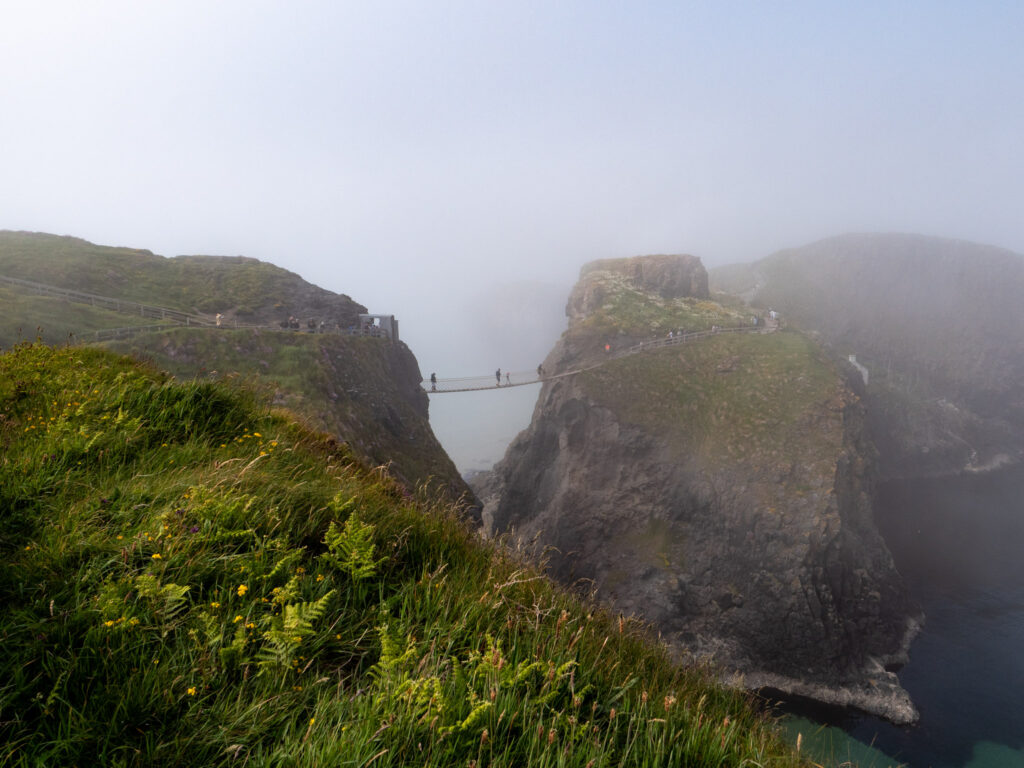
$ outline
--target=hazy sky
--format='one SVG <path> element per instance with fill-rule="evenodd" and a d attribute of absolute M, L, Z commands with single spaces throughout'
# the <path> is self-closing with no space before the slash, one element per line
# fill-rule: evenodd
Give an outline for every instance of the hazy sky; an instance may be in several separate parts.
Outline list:
<path fill-rule="evenodd" d="M 593 258 L 660 252 L 693 252 L 711 265 L 760 257 L 780 248 L 850 231 L 906 231 L 976 240 L 1024 252 L 1024 2 L 531 2 L 343 2 L 10 0 L 0 15 L 0 227 L 72 234 L 100 243 L 148 248 L 160 254 L 244 254 L 276 263 L 380 311 L 394 311 L 424 366 L 424 350 L 451 328 L 467 294 L 495 282 L 537 280 L 570 285 L 582 263 Z"/>

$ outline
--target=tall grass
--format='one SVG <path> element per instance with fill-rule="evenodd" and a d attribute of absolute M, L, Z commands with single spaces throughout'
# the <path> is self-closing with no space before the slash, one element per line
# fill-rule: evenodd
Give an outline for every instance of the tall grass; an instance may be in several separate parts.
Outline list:
<path fill-rule="evenodd" d="M 532 566 L 476 538 L 453 509 L 359 464 L 343 447 L 265 408 L 253 394 L 208 382 L 178 382 L 122 358 L 91 349 L 55 349 L 26 343 L 0 357 L 0 664 L 0 765 L 290 765 L 787 766 L 800 764 L 742 694 L 716 686 L 707 670 L 677 668 L 636 622 L 610 615 L 554 586 Z"/>

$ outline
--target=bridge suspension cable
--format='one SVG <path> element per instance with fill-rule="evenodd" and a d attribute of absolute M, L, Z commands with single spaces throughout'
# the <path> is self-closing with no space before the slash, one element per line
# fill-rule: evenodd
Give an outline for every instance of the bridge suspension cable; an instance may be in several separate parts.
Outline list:
<path fill-rule="evenodd" d="M 538 383 L 559 378 L 570 376 L 599 367 L 612 360 L 668 346 L 674 346 L 699 339 L 726 333 L 770 333 L 779 329 L 778 321 L 773 319 L 764 325 L 729 327 L 716 327 L 710 330 L 676 334 L 671 337 L 653 339 L 614 351 L 608 350 L 607 357 L 599 362 L 583 368 L 551 374 L 545 372 L 542 376 L 539 371 L 526 371 L 500 372 L 500 378 L 496 375 L 446 378 L 435 377 L 423 381 L 422 385 L 431 394 L 492 390 Z"/>

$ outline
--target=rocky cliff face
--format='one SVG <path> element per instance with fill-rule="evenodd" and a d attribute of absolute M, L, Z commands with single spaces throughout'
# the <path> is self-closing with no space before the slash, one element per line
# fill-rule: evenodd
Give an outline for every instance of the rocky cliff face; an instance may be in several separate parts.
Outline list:
<path fill-rule="evenodd" d="M 551 571 L 568 584 L 583 579 L 616 608 L 651 620 L 680 654 L 709 659 L 753 687 L 769 686 L 835 703 L 851 704 L 905 723 L 915 717 L 911 702 L 884 666 L 901 658 L 915 611 L 872 520 L 873 451 L 864 434 L 865 411 L 858 395 L 810 340 L 793 333 L 727 334 L 606 362 L 595 369 L 544 384 L 530 427 L 514 442 L 485 489 L 484 521 L 494 534 L 509 531 L 546 549 Z M 577 319 L 544 364 L 551 370 L 570 370 L 599 359 L 605 324 L 590 324 L 585 309 L 615 305 L 607 289 L 616 282 L 606 266 L 585 268 L 574 296 L 595 295 L 591 281 L 601 279 L 602 300 L 569 301 Z M 668 313 L 660 322 L 693 326 L 696 304 L 667 305 L 657 285 L 647 281 L 641 290 Z M 642 327 L 619 329 L 639 336 Z"/>
<path fill-rule="evenodd" d="M 667 299 L 695 298 L 699 299 L 708 298 L 708 275 L 698 257 L 682 255 L 678 256 L 652 256 L 636 258 L 596 260 L 585 265 L 581 272 L 581 278 L 571 293 L 566 310 L 571 325 L 592 315 L 601 308 L 606 300 L 613 297 L 615 289 L 609 290 L 604 281 L 590 278 L 599 275 L 613 275 L 619 278 L 620 282 L 641 293 Z"/>
<path fill-rule="evenodd" d="M 449 497 L 470 502 L 469 515 L 478 521 L 474 496 L 435 437 L 428 421 L 428 397 L 420 385 L 422 378 L 415 357 L 406 345 L 381 338 L 354 337 L 337 334 L 286 333 L 263 330 L 208 330 L 182 328 L 138 335 L 125 341 L 106 344 L 115 351 L 147 358 L 163 369 L 183 377 L 214 373 L 243 375 L 271 389 L 276 403 L 308 419 L 314 427 L 327 432 L 346 444 L 371 466 L 382 466 L 411 490 L 425 484 Z"/>

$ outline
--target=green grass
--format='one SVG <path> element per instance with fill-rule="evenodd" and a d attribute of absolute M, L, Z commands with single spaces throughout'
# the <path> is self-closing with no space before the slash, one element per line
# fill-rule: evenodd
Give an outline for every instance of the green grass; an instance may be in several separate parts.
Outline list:
<path fill-rule="evenodd" d="M 709 670 L 677 668 L 638 624 L 606 613 L 552 585 L 535 568 L 473 536 L 455 510 L 423 493 L 411 495 L 330 440 L 267 408 L 253 392 L 210 381 L 176 382 L 165 375 L 100 350 L 22 345 L 0 356 L 0 510 L 0 765 L 217 765 L 788 766 L 800 764 L 743 694 L 714 685 Z"/>
<path fill-rule="evenodd" d="M 0 274 L 105 296 L 209 315 L 222 311 L 243 322 L 278 322 L 292 313 L 311 312 L 319 316 L 354 322 L 356 314 L 364 309 L 346 297 L 303 285 L 301 277 L 272 264 L 242 257 L 216 258 L 197 256 L 166 258 L 141 249 L 95 245 L 82 239 L 37 233 L 0 231 Z"/>
<path fill-rule="evenodd" d="M 411 487 L 433 478 L 440 485 L 446 485 L 455 499 L 468 490 L 458 479 L 458 472 L 431 432 L 425 411 L 417 412 L 413 404 L 421 396 L 418 381 L 409 381 L 411 357 L 383 339 L 329 334 L 175 328 L 166 331 L 144 334 L 104 345 L 115 351 L 149 359 L 182 379 L 217 371 L 219 375 L 237 375 L 277 396 L 278 401 L 326 431 L 344 439 L 364 457 L 376 465 L 390 464 L 390 471 Z"/>
<path fill-rule="evenodd" d="M 623 358 L 578 376 L 579 383 L 593 400 L 611 407 L 621 418 L 686 449 L 718 459 L 733 460 L 770 456 L 778 447 L 791 444 L 810 454 L 835 455 L 842 429 L 824 429 L 825 422 L 839 424 L 846 395 L 834 366 L 826 360 L 819 347 L 800 334 L 784 332 L 771 334 L 726 334 Z"/>
<path fill-rule="evenodd" d="M 671 331 L 685 331 L 707 330 L 712 326 L 733 327 L 747 324 L 751 313 L 738 303 L 727 305 L 715 301 L 690 297 L 667 299 L 637 287 L 625 275 L 612 271 L 604 270 L 588 272 L 586 279 L 597 286 L 603 297 L 601 306 L 590 313 L 585 320 L 573 329 L 574 333 L 594 333 L 606 335 L 620 333 L 631 335 L 663 335 Z"/>
<path fill-rule="evenodd" d="M 52 344 L 61 344 L 73 340 L 91 338 L 91 331 L 127 327 L 138 325 L 153 325 L 158 321 L 132 314 L 113 312 L 83 304 L 65 302 L 57 298 L 25 294 L 9 285 L 0 284 L 0 305 L 3 309 L 0 321 L 0 349 L 8 349 L 21 342 L 39 340 Z"/>

